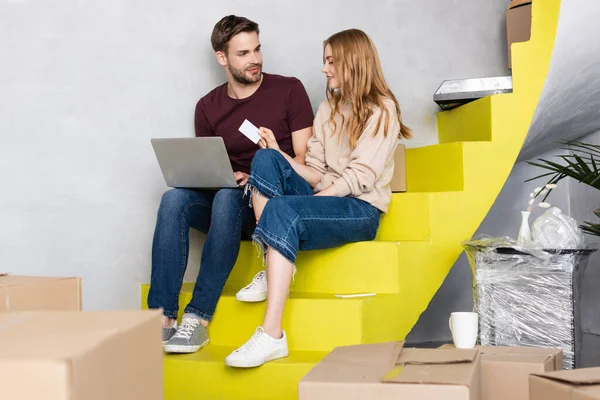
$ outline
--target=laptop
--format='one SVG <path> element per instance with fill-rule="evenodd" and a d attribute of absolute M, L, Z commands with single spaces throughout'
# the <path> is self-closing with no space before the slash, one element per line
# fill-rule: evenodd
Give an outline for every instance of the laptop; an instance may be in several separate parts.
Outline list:
<path fill-rule="evenodd" d="M 167 186 L 177 188 L 219 189 L 224 188 L 242 188 L 236 182 L 223 139 L 219 137 L 192 137 L 188 138 L 164 138 L 150 139 L 153 148 Z"/>

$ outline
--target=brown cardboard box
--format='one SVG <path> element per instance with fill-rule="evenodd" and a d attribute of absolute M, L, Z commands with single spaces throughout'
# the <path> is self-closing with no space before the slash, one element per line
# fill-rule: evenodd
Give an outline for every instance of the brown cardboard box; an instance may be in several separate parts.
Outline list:
<path fill-rule="evenodd" d="M 360 400 L 364 399 L 375 400 L 409 399 L 480 400 L 480 379 L 479 354 L 477 350 L 435 349 L 403 349 L 403 342 L 385 343 L 343 347 L 336 348 L 306 375 L 299 384 L 299 400 Z"/>
<path fill-rule="evenodd" d="M 532 6 L 530 0 L 528 4 L 521 5 L 508 9 L 506 12 L 507 40 L 508 46 L 508 68 L 512 69 L 511 54 L 511 43 L 528 41 L 530 39 L 531 31 Z"/>
<path fill-rule="evenodd" d="M 482 394 L 484 400 L 529 400 L 529 375 L 533 373 L 540 373 L 562 369 L 562 349 L 556 349 L 521 347 L 481 347 L 482 379 Z"/>
<path fill-rule="evenodd" d="M 5 311 L 40 311 L 44 310 L 51 311 L 81 311 L 81 278 L 56 278 L 48 277 L 16 276 L 0 274 L 0 312 Z"/>
<path fill-rule="evenodd" d="M 136 399 L 157 400 L 163 398 L 161 313 L 158 311 L 88 312 L 43 312 L 0 313 L 0 398 L 26 400 L 131 400 Z"/>
<path fill-rule="evenodd" d="M 530 377 L 530 400 L 596 400 L 600 399 L 600 368 L 587 368 L 583 369 L 568 370 L 532 375 Z"/>
<path fill-rule="evenodd" d="M 529 400 L 529 375 L 533 373 L 542 373 L 562 369 L 562 350 L 550 348 L 520 347 L 504 347 L 478 346 L 481 356 L 482 400 Z M 451 345 L 445 345 L 440 348 L 455 348 Z"/>
<path fill-rule="evenodd" d="M 510 4 L 508 5 L 508 9 L 511 9 L 519 6 L 531 4 L 532 2 L 532 0 L 512 0 Z"/>
<path fill-rule="evenodd" d="M 390 184 L 392 192 L 406 192 L 406 147 L 402 144 L 398 144 L 395 153 L 394 169 L 394 173 Z"/>

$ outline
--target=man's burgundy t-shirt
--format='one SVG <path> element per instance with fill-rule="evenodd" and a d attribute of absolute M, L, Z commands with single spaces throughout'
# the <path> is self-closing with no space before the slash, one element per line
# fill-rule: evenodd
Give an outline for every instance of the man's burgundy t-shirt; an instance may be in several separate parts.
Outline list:
<path fill-rule="evenodd" d="M 296 78 L 263 73 L 263 81 L 254 94 L 244 99 L 233 99 L 227 95 L 227 83 L 218 87 L 199 100 L 196 107 L 195 116 L 195 128 L 196 136 L 222 136 L 234 171 L 249 173 L 252 159 L 259 147 L 240 132 L 238 129 L 246 118 L 257 127 L 266 127 L 273 131 L 281 150 L 294 157 L 291 133 L 312 126 L 314 117 L 313 111 L 306 91 L 302 83 Z"/>

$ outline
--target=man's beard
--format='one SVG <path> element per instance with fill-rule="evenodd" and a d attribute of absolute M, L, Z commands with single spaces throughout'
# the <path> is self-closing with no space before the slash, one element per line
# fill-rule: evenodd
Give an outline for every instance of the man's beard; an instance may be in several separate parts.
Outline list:
<path fill-rule="evenodd" d="M 254 64 L 243 70 L 236 69 L 229 64 L 229 69 L 235 81 L 241 84 L 250 84 L 258 82 L 261 78 L 262 74 L 262 64 Z M 250 78 L 246 77 L 244 72 L 248 70 L 254 68 L 258 68 L 258 73 L 254 75 L 254 76 Z"/>

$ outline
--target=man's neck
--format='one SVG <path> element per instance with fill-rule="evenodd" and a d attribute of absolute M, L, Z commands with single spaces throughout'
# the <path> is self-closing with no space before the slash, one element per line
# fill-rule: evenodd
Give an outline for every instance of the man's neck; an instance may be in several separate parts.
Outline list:
<path fill-rule="evenodd" d="M 228 79 L 227 89 L 227 93 L 229 97 L 236 99 L 244 99 L 249 97 L 253 95 L 261 85 L 264 78 L 264 74 L 261 74 L 261 79 L 255 83 L 249 84 L 242 84 L 238 82 L 231 78 Z"/>

